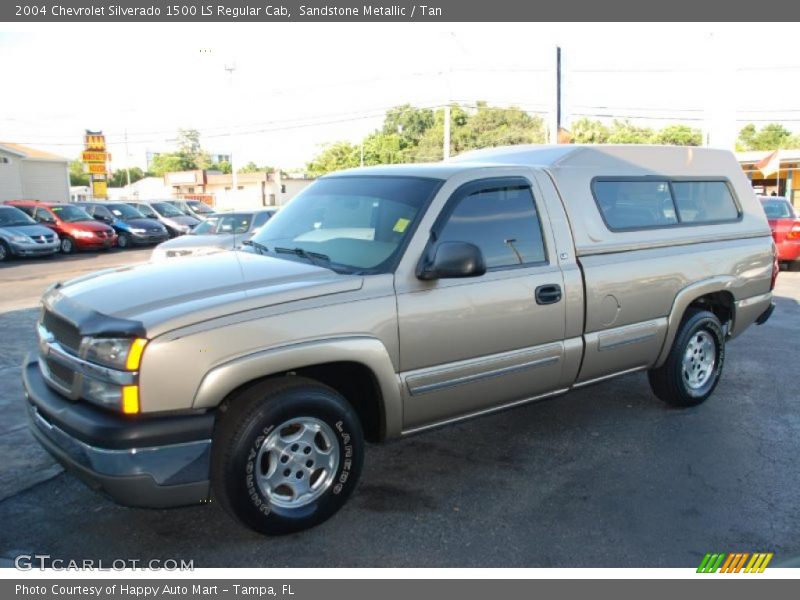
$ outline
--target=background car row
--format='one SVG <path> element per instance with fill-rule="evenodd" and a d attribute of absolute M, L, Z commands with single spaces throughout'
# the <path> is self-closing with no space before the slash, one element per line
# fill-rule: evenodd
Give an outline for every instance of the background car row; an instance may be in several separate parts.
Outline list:
<path fill-rule="evenodd" d="M 153 257 L 158 259 L 170 257 L 203 254 L 238 247 L 258 231 L 274 213 L 276 209 L 268 209 L 230 213 L 215 213 L 211 208 L 199 201 L 168 200 L 143 202 L 100 202 L 50 203 L 31 200 L 17 200 L 0 205 L 0 261 L 13 257 L 45 256 L 61 252 L 67 254 L 82 250 L 106 250 L 115 246 L 123 249 L 135 246 L 158 245 Z M 184 243 L 174 239 L 174 245 L 161 249 L 162 243 L 188 233 L 196 234 Z"/>

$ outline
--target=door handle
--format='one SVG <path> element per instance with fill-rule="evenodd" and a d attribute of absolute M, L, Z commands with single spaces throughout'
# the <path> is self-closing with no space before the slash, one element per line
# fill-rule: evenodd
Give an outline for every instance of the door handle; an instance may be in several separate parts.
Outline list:
<path fill-rule="evenodd" d="M 556 284 L 545 284 L 547 285 L 538 286 L 535 291 L 535 295 L 536 303 L 540 305 L 551 304 L 559 302 L 562 297 L 562 291 L 560 285 Z"/>

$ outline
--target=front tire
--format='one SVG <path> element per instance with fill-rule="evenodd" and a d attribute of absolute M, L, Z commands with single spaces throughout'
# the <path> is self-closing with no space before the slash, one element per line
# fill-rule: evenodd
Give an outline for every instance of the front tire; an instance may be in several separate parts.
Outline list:
<path fill-rule="evenodd" d="M 721 324 L 717 317 L 709 311 L 697 309 L 689 309 L 679 329 L 667 359 L 663 365 L 648 372 L 650 385 L 655 395 L 668 404 L 679 407 L 688 407 L 701 404 L 712 394 L 720 379 L 724 363 L 725 353 L 725 340 Z"/>
<path fill-rule="evenodd" d="M 227 512 L 254 531 L 270 535 L 280 535 L 310 528 L 328 519 L 342 507 L 356 485 L 363 463 L 364 443 L 362 429 L 357 415 L 351 405 L 333 389 L 306 378 L 291 376 L 250 386 L 233 398 L 220 418 L 215 435 L 211 472 L 213 494 Z"/>
<path fill-rule="evenodd" d="M 72 254 L 76 251 L 75 241 L 72 238 L 64 236 L 61 240 L 60 248 L 62 253 L 67 255 Z"/>

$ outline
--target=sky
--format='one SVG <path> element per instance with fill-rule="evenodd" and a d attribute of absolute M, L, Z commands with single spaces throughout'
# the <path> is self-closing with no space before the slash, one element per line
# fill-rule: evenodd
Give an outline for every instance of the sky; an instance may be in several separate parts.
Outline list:
<path fill-rule="evenodd" d="M 482 99 L 496 106 L 514 105 L 547 118 L 553 109 L 555 46 L 562 46 L 565 125 L 582 116 L 601 119 L 626 118 L 654 128 L 678 122 L 709 130 L 714 146 L 730 147 L 743 123 L 783 122 L 790 130 L 800 131 L 800 60 L 796 52 L 796 25 L 782 24 L 714 24 L 389 23 L 385 24 L 303 23 L 159 24 L 0 24 L 0 140 L 25 144 L 72 158 L 79 156 L 84 129 L 103 130 L 113 157 L 112 168 L 145 165 L 145 153 L 174 150 L 177 128 L 200 129 L 203 148 L 216 153 L 233 153 L 236 167 L 250 161 L 290 169 L 301 168 L 326 144 L 341 140 L 356 142 L 380 125 L 386 109 L 403 103 L 436 108 L 449 101 L 471 104 Z"/>

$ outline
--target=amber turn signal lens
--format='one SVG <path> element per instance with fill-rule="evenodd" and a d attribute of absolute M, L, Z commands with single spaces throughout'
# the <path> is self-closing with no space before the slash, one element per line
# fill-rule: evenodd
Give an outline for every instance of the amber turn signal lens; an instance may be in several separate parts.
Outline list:
<path fill-rule="evenodd" d="M 134 385 L 122 386 L 122 409 L 124 414 L 139 414 L 139 399 L 138 386 Z"/>
<path fill-rule="evenodd" d="M 132 371 L 138 370 L 140 365 L 141 360 L 144 349 L 147 343 L 147 340 L 142 338 L 137 338 L 131 343 L 126 362 L 126 369 Z"/>

